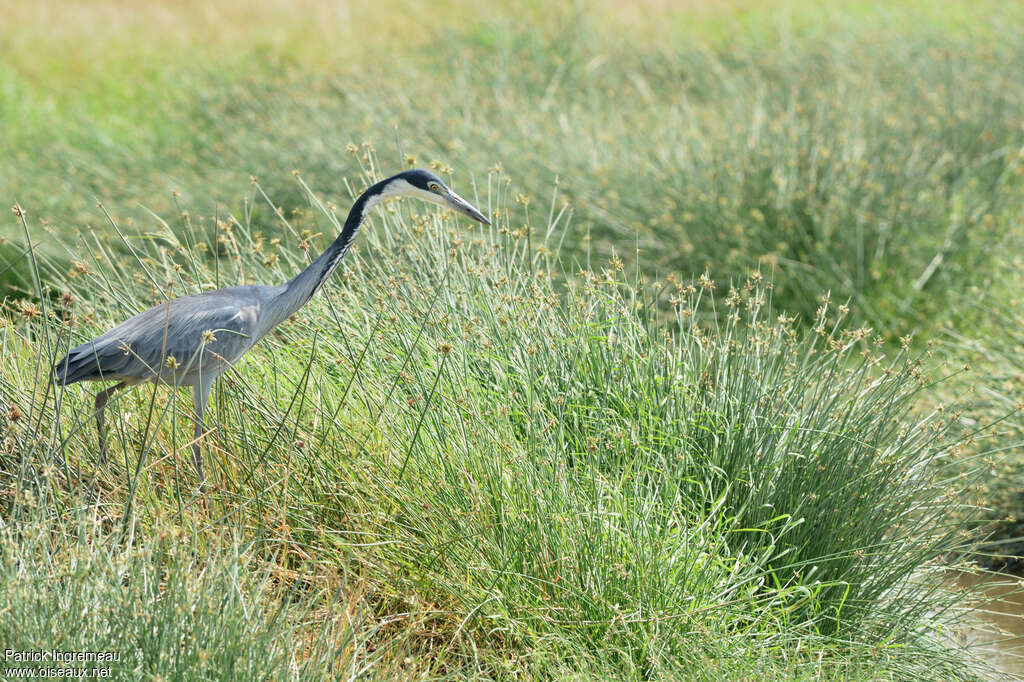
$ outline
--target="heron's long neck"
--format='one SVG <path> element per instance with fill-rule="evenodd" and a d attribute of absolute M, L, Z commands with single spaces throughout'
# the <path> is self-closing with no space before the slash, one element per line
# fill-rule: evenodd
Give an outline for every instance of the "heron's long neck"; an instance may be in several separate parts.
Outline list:
<path fill-rule="evenodd" d="M 286 284 L 277 302 L 279 313 L 275 318 L 274 324 L 280 323 L 305 304 L 331 276 L 351 246 L 368 212 L 375 204 L 386 196 L 384 192 L 387 179 L 372 186 L 357 199 L 350 210 L 340 234 L 320 256 L 294 278 Z"/>

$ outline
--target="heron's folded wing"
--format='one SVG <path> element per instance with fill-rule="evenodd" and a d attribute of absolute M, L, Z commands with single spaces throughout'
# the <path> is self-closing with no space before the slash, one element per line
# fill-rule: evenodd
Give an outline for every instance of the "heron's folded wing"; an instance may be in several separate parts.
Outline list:
<path fill-rule="evenodd" d="M 252 345 L 252 337 L 259 315 L 259 300 L 228 290 L 180 298 L 150 308 L 96 338 L 70 351 L 67 357 L 55 366 L 56 377 L 63 383 L 103 379 L 149 379 L 159 372 L 180 368 L 182 372 L 196 372 L 206 362 L 233 362 Z"/>

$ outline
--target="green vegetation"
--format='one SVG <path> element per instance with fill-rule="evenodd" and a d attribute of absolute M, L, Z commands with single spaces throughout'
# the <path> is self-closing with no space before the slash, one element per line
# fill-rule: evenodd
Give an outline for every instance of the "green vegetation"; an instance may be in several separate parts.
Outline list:
<path fill-rule="evenodd" d="M 341 150 L 371 138 L 389 169 L 405 164 L 405 155 L 458 168 L 458 181 L 483 180 L 483 170 L 500 162 L 526 197 L 542 197 L 556 177 L 575 215 L 565 255 L 638 256 L 646 272 L 700 272 L 711 262 L 717 279 L 739 279 L 760 262 L 772 273 L 781 305 L 810 318 L 823 291 L 854 302 L 856 314 L 880 331 L 906 333 L 949 307 L 944 300 L 986 265 L 989 244 L 1023 210 L 1021 164 L 1024 52 L 1019 30 L 1024 13 L 978 3 L 963 28 L 922 8 L 821 18 L 829 32 L 811 22 L 788 25 L 756 13 L 726 36 L 706 44 L 672 11 L 654 41 L 631 41 L 652 19 L 621 35 L 610 35 L 611 11 L 560 10 L 540 21 L 548 7 L 524 7 L 522 13 L 445 8 L 435 17 L 409 17 L 409 23 L 435 36 L 410 45 L 396 9 L 394 39 L 376 38 L 360 52 L 348 40 L 362 35 L 348 23 L 338 39 L 300 46 L 306 24 L 287 19 L 295 37 L 278 46 L 254 45 L 197 47 L 180 62 L 160 60 L 148 52 L 182 50 L 173 33 L 152 47 L 135 48 L 113 35 L 114 48 L 69 54 L 82 73 L 70 84 L 62 60 L 43 68 L 27 53 L 24 66 L 3 71 L 8 104 L 0 192 L 65 228 L 97 223 L 96 199 L 168 213 L 170 190 L 181 190 L 192 210 L 212 215 L 217 205 L 236 209 L 241 187 L 254 174 L 286 211 L 300 200 L 288 173 L 298 167 L 313 187 L 337 188 L 356 169 Z M 369 13 L 351 20 L 377 27 L 380 15 Z M 539 20 L 527 31 L 523 16 Z"/>
<path fill-rule="evenodd" d="M 939 559 L 958 548 L 938 461 L 957 440 L 953 421 L 907 415 L 923 380 L 917 363 L 901 354 L 885 361 L 864 344 L 863 331 L 841 331 L 841 312 L 826 305 L 809 331 L 773 310 L 766 287 L 755 280 L 714 300 L 710 280 L 643 285 L 623 273 L 618 261 L 557 291 L 547 258 L 501 220 L 495 229 L 453 237 L 451 222 L 397 212 L 377 222 L 341 274 L 342 287 L 312 305 L 310 321 L 281 329 L 219 393 L 213 460 L 219 487 L 199 501 L 192 497 L 182 406 L 165 391 L 144 389 L 117 402 L 118 463 L 102 466 L 90 452 L 93 426 L 74 391 L 47 397 L 45 369 L 71 333 L 88 335 L 136 301 L 160 299 L 151 286 L 188 290 L 200 284 L 280 280 L 299 266 L 301 232 L 339 229 L 310 205 L 263 265 L 245 260 L 245 253 L 268 254 L 249 222 L 220 224 L 222 251 L 211 267 L 201 255 L 210 226 L 185 225 L 179 242 L 170 230 L 126 243 L 139 260 L 95 266 L 71 279 L 44 264 L 44 278 L 91 306 L 57 311 L 69 324 L 44 326 L 30 308 L 4 327 L 5 391 L 20 398 L 3 468 L 13 473 L 11 526 L 41 524 L 47 537 L 69 517 L 84 527 L 56 546 L 54 565 L 75 564 L 87 536 L 102 548 L 126 531 L 137 538 L 123 570 L 89 579 L 95 591 L 74 591 L 86 609 L 109 610 L 109 591 L 130 587 L 158 622 L 210 596 L 192 595 L 165 604 L 147 589 L 147 573 L 167 571 L 167 587 L 204 592 L 239 572 L 240 553 L 257 568 L 231 592 L 230 615 L 175 626 L 187 640 L 229 641 L 254 622 L 242 614 L 247 598 L 266 610 L 285 610 L 264 635 L 274 650 L 288 650 L 308 613 L 329 613 L 356 599 L 372 632 L 338 630 L 342 642 L 370 640 L 384 677 L 395 664 L 405 673 L 562 674 L 569 669 L 634 677 L 706 669 L 712 677 L 766 673 L 816 676 L 823 655 L 836 675 L 869 660 L 899 676 L 925 676 L 940 659 L 956 670 L 931 613 L 944 599 Z M 213 553 L 209 582 L 190 583 L 176 573 L 177 556 L 162 549 L 167 526 L 197 535 L 195 554 Z M 40 587 L 13 570 L 39 555 L 37 544 L 11 543 L 9 583 L 27 592 Z M 30 645 L 70 626 L 45 610 L 35 632 L 22 625 L 7 638 Z M 376 663 L 365 653 L 330 642 L 331 664 L 346 670 Z M 166 651 L 130 629 L 122 643 L 152 666 Z M 225 667 L 189 647 L 184 665 Z M 272 570 L 285 573 L 289 588 L 267 584 Z M 113 527 L 105 534 L 93 527 L 98 516 Z M 325 651 L 313 649 L 314 671 Z"/>
<path fill-rule="evenodd" d="M 1009 536 L 1020 501 L 1017 405 L 1023 398 L 1019 249 L 1024 228 L 1024 12 L 994 2 L 794 5 L 781 14 L 752 3 L 690 7 L 518 4 L 488 9 L 455 2 L 337 9 L 314 1 L 251 6 L 18 4 L 0 35 L 0 199 L 25 208 L 0 228 L 0 392 L 0 534 L 2 646 L 121 651 L 115 677 L 306 678 L 338 677 L 952 679 L 979 673 L 950 633 L 965 615 L 947 577 L 984 529 Z M 494 229 L 477 228 L 405 200 L 374 215 L 331 285 L 220 382 L 206 443 L 214 489 L 199 494 L 189 460 L 188 401 L 165 388 L 143 386 L 111 402 L 111 462 L 99 463 L 87 391 L 49 387 L 47 369 L 64 350 L 165 297 L 240 283 L 285 281 L 336 233 L 352 196 L 371 180 L 411 164 L 432 165 L 496 217 Z"/>
<path fill-rule="evenodd" d="M 1006 235 L 992 269 L 982 284 L 970 287 L 956 302 L 976 320 L 982 334 L 968 329 L 947 328 L 951 355 L 969 360 L 984 381 L 969 387 L 971 394 L 969 414 L 974 418 L 991 424 L 988 441 L 1000 450 L 981 459 L 987 474 L 978 480 L 974 492 L 975 503 L 990 510 L 980 534 L 988 538 L 980 561 L 986 564 L 1020 573 L 1024 566 L 1024 495 L 1021 484 L 1024 479 L 1024 460 L 1021 456 L 1024 437 L 1024 269 L 1020 254 L 1024 252 L 1024 231 L 1015 230 Z M 965 469 L 978 462 L 964 462 Z"/>

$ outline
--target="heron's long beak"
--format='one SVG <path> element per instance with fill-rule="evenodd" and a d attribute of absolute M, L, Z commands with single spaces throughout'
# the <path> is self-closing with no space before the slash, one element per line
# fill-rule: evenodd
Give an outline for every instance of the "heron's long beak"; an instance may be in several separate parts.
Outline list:
<path fill-rule="evenodd" d="M 454 211 L 486 225 L 491 225 L 490 221 L 478 210 L 457 194 L 449 190 L 444 197 L 448 206 Z"/>

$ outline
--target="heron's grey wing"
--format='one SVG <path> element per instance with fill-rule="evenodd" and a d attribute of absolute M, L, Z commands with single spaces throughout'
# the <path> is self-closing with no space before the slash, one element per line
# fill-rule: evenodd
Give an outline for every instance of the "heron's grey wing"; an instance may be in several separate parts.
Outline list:
<path fill-rule="evenodd" d="M 257 340 L 261 308 L 266 300 L 265 287 L 236 287 L 171 300 L 148 309 L 96 338 L 70 351 L 67 357 L 55 366 L 57 379 L 66 384 L 87 380 L 147 380 L 159 375 L 189 384 L 189 377 L 203 373 L 220 374 L 241 357 Z"/>

